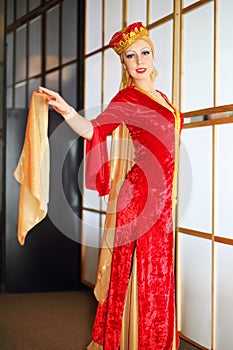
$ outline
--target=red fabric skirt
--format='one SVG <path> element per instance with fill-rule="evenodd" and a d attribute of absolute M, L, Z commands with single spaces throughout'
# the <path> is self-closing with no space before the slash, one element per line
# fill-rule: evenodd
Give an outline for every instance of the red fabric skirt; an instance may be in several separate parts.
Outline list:
<path fill-rule="evenodd" d="M 130 171 L 118 197 L 118 205 L 117 224 L 115 237 L 110 284 L 108 296 L 103 305 L 99 304 L 93 328 L 93 341 L 103 346 L 104 350 L 118 350 L 120 346 L 122 323 L 126 294 L 132 267 L 133 254 L 136 253 L 137 269 L 138 297 L 138 350 L 171 350 L 174 336 L 175 295 L 174 280 L 172 212 L 171 192 L 167 186 L 165 191 L 153 191 L 148 185 L 148 180 L 141 169 L 136 165 Z"/>

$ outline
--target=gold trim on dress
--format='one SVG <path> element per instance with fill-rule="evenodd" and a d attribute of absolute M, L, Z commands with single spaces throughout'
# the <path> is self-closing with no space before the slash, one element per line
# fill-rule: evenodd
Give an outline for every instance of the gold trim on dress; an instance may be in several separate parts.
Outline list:
<path fill-rule="evenodd" d="M 138 350 L 138 294 L 137 271 L 137 265 L 136 248 L 135 250 L 133 260 L 133 265 L 131 274 L 127 290 L 126 299 L 123 316 L 122 325 L 121 341 L 120 346 L 120 350 Z"/>

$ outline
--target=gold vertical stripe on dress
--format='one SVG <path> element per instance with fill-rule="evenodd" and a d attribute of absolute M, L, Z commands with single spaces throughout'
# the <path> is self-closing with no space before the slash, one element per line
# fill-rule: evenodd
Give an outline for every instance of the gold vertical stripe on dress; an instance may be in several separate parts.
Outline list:
<path fill-rule="evenodd" d="M 127 291 L 126 300 L 123 316 L 121 337 L 120 350 L 138 350 L 138 295 L 137 272 L 137 268 L 136 249 L 135 251 L 133 259 L 133 264 L 132 271 Z"/>
<path fill-rule="evenodd" d="M 173 182 L 172 189 L 172 208 L 173 222 L 174 228 L 173 226 L 174 242 L 174 247 L 175 245 L 176 230 L 175 225 L 175 208 L 176 204 L 177 184 L 178 163 L 179 159 L 179 150 L 180 130 L 181 122 L 180 118 L 180 114 L 178 110 L 173 106 L 175 110 L 174 116 L 175 118 L 175 131 L 174 129 L 175 136 L 174 134 L 175 141 L 174 170 Z M 177 349 L 176 344 L 176 327 L 177 329 L 176 320 L 176 310 L 174 313 L 174 330 L 173 343 L 172 350 L 176 350 Z"/>
<path fill-rule="evenodd" d="M 172 202 L 173 218 L 173 222 L 175 222 L 174 214 L 175 210 L 176 200 L 176 191 L 177 177 L 178 167 L 179 149 L 179 144 L 180 126 L 180 114 L 174 106 L 173 106 L 175 110 L 174 116 L 175 118 L 175 131 L 174 129 L 175 135 L 174 134 L 175 140 L 175 142 L 174 169 L 173 183 L 172 190 Z"/>

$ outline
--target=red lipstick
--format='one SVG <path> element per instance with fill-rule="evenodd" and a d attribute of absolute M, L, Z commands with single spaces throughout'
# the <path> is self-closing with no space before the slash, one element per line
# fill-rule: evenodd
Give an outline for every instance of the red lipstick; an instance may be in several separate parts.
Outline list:
<path fill-rule="evenodd" d="M 146 69 L 147 68 L 140 68 L 136 69 L 136 72 L 140 74 L 141 74 L 145 73 Z"/>

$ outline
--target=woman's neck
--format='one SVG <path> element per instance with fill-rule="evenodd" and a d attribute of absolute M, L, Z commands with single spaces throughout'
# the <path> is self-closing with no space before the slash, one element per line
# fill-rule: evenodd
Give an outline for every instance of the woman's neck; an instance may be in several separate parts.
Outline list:
<path fill-rule="evenodd" d="M 133 82 L 132 85 L 147 92 L 152 93 L 155 91 L 154 81 L 153 83 L 153 81 L 147 82 L 142 82 L 138 81 L 140 82 Z"/>

